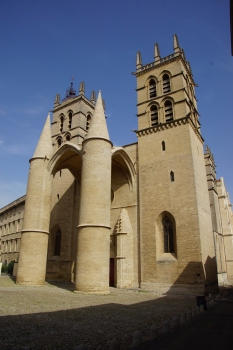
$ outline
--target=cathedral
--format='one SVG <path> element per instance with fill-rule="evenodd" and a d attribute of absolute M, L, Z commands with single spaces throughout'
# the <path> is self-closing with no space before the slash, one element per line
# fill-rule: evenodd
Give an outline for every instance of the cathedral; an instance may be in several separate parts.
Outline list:
<path fill-rule="evenodd" d="M 136 131 L 137 142 L 116 148 L 110 140 L 105 115 L 105 108 L 101 93 L 92 92 L 90 99 L 85 96 L 85 85 L 81 82 L 78 95 L 72 83 L 63 100 L 58 93 L 55 98 L 52 119 L 48 116 L 35 151 L 31 159 L 26 196 L 0 209 L 0 229 L 3 261 L 15 260 L 16 283 L 23 285 L 43 285 L 46 280 L 73 282 L 75 292 L 108 294 L 111 287 L 122 288 L 139 288 L 163 292 L 186 293 L 200 293 L 216 291 L 219 285 L 233 284 L 233 219 L 229 197 L 226 191 L 223 179 L 217 180 L 213 155 L 207 146 L 204 153 L 195 93 L 195 83 L 190 64 L 186 59 L 184 51 L 179 45 L 178 38 L 174 35 L 174 51 L 168 56 L 161 58 L 158 43 L 154 47 L 154 61 L 143 66 L 141 52 L 137 52 L 135 75 L 136 81 L 138 127 Z"/>

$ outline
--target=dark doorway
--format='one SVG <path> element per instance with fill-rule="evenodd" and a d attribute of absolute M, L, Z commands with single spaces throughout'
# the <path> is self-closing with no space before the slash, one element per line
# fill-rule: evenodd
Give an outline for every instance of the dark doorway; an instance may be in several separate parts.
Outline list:
<path fill-rule="evenodd" d="M 109 278 L 109 285 L 110 287 L 114 287 L 114 258 L 110 258 L 110 263 Z"/>

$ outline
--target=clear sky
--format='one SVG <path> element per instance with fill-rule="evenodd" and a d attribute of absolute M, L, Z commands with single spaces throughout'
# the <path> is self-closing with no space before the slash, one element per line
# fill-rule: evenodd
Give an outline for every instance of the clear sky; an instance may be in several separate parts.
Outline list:
<path fill-rule="evenodd" d="M 1 1 L 0 42 L 1 46 L 0 81 L 0 208 L 12 201 L 25 194 L 29 166 L 28 162 L 34 151 L 49 110 L 53 109 L 55 94 L 60 93 L 61 99 L 65 97 L 65 93 L 74 75 L 74 87 L 78 90 L 81 81 L 85 81 L 86 91 L 85 95 L 89 98 L 92 90 L 101 90 L 106 104 L 107 121 L 111 139 L 115 145 L 123 145 L 137 141 L 136 136 L 131 130 L 137 129 L 135 79 L 131 73 L 135 71 L 136 51 L 141 50 L 143 64 L 153 62 L 154 43 L 158 42 L 162 57 L 173 53 L 173 34 L 177 33 L 181 47 L 185 50 L 186 58 L 190 61 L 195 81 L 198 85 L 196 91 L 202 131 L 202 135 L 215 157 L 218 177 L 223 176 L 233 201 L 233 165 L 232 160 L 233 138 L 233 61 L 230 45 L 229 0 L 84 0 L 42 0 L 38 1 L 26 0 Z"/>

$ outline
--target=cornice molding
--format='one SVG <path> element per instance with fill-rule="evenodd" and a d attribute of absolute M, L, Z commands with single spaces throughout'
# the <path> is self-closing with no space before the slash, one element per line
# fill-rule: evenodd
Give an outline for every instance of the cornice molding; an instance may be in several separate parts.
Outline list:
<path fill-rule="evenodd" d="M 59 111 L 72 105 L 80 100 L 80 101 L 82 100 L 86 102 L 89 106 L 90 107 L 93 109 L 95 108 L 95 105 L 90 101 L 83 95 L 79 95 L 75 97 L 67 100 L 63 102 L 57 107 L 56 107 L 52 110 L 50 112 L 54 113 Z"/>
<path fill-rule="evenodd" d="M 139 137 L 154 133 L 180 126 L 187 124 L 189 124 L 192 128 L 197 136 L 201 143 L 204 143 L 204 140 L 194 124 L 190 116 L 185 116 L 187 117 L 180 118 L 166 123 L 160 124 L 159 125 L 135 131 L 137 135 Z"/>
<path fill-rule="evenodd" d="M 184 59 L 182 55 L 183 54 L 175 54 L 175 53 L 162 58 L 160 58 L 160 60 L 156 62 L 155 61 L 153 62 L 140 67 L 136 72 L 133 72 L 131 73 L 137 77 L 143 74 L 151 71 L 155 68 L 158 68 L 167 64 L 175 61 L 179 59 L 181 60 L 188 74 L 194 85 L 196 85 L 193 79 L 193 77 L 187 65 L 187 63 Z"/>

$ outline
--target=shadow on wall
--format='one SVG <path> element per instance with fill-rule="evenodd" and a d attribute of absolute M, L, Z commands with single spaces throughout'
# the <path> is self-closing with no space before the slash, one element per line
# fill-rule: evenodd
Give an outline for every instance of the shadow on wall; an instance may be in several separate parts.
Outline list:
<path fill-rule="evenodd" d="M 51 212 L 50 221 L 50 232 L 48 246 L 48 254 L 46 270 L 46 278 L 52 280 L 63 281 L 68 282 L 73 281 L 76 243 L 79 208 L 79 186 L 78 181 L 74 179 L 70 173 L 71 180 L 70 178 L 71 184 L 62 196 L 54 190 L 52 200 L 54 204 Z M 61 178 L 59 171 L 56 175 L 56 181 L 59 182 L 65 181 L 65 177 L 63 175 L 64 170 L 63 169 Z"/>
<path fill-rule="evenodd" d="M 203 269 L 203 264 L 200 262 L 190 262 L 187 264 L 174 283 L 169 289 L 167 293 L 174 293 L 185 292 L 188 288 L 191 293 L 196 294 L 199 292 L 201 294 L 217 293 L 218 291 L 217 270 L 216 261 L 215 257 L 212 258 L 208 256 L 205 263 Z M 189 281 L 189 283 L 186 282 Z"/>

